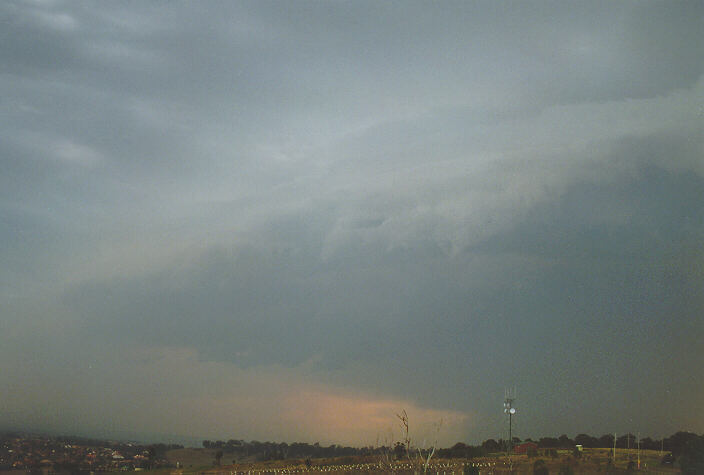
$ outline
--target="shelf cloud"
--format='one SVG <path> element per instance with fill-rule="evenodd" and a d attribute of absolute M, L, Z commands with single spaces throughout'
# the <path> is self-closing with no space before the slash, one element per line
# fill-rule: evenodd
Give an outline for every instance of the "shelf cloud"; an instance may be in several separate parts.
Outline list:
<path fill-rule="evenodd" d="M 49 2 L 11 1 L 1 4 L 0 137 L 0 385 L 9 389 L 0 426 L 110 436 L 131 433 L 372 445 L 405 408 L 423 439 L 442 418 L 440 440 L 446 444 L 503 437 L 501 405 L 504 388 L 518 386 L 516 429 L 519 436 L 635 431 L 656 436 L 682 429 L 704 432 L 704 422 L 685 409 L 704 389 L 696 375 L 701 357 L 704 261 L 704 77 L 700 57 L 704 12 L 699 4 L 627 1 L 582 4 L 495 2 L 491 3 L 361 2 L 297 3 L 257 2 L 85 4 L 58 0 Z"/>

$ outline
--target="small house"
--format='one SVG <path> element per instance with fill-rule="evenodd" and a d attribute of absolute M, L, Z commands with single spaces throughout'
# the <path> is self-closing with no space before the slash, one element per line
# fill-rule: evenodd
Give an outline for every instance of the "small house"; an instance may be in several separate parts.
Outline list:
<path fill-rule="evenodd" d="M 530 452 L 531 451 L 537 451 L 538 445 L 537 443 L 532 442 L 528 441 L 530 442 L 526 442 L 516 445 L 514 448 L 514 453 L 517 454 L 526 454 Z"/>

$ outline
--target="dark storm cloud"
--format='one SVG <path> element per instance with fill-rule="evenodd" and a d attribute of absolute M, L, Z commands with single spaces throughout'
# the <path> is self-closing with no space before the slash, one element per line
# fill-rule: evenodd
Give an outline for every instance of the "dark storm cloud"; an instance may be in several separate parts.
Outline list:
<path fill-rule="evenodd" d="M 91 8 L 82 2 L 30 1 L 2 4 L 0 144 L 0 297 L 9 330 L 2 335 L 3 383 L 12 390 L 4 423 L 60 430 L 171 432 L 197 430 L 206 437 L 231 437 L 228 427 L 241 427 L 240 437 L 316 439 L 345 432 L 322 413 L 306 422 L 303 412 L 342 404 L 361 422 L 345 426 L 351 440 L 362 444 L 381 413 L 401 404 L 412 407 L 423 421 L 452 417 L 445 438 L 501 437 L 496 407 L 504 386 L 518 384 L 525 405 L 523 435 L 586 431 L 668 431 L 702 428 L 673 407 L 702 393 L 691 377 L 701 338 L 703 209 L 702 64 L 699 58 L 704 13 L 700 4 L 655 2 L 427 4 L 421 3 L 128 3 Z M 108 387 L 118 416 L 104 415 L 98 403 Z M 25 396 L 41 387 L 64 401 L 52 406 L 50 398 Z M 626 393 L 639 393 L 639 406 L 625 411 Z M 278 406 L 292 408 L 278 422 L 267 415 Z M 287 397 L 305 388 L 311 404 Z M 134 379 L 143 394 L 117 381 Z M 635 422 L 635 412 L 661 415 Z M 37 405 L 53 407 L 52 413 L 37 414 Z"/>
<path fill-rule="evenodd" d="M 323 263 L 318 257 L 248 250 L 235 257 L 219 251 L 206 256 L 195 265 L 131 282 L 88 285 L 69 298 L 82 303 L 87 333 L 178 346 L 192 344 L 209 357 L 248 365 L 275 362 L 295 366 L 313 358 L 323 367 L 341 369 L 353 364 L 379 364 L 404 377 L 386 379 L 400 393 L 410 383 L 421 402 L 454 404 L 442 387 L 423 388 L 422 381 L 432 376 L 443 382 L 466 372 L 466 365 L 482 368 L 475 383 L 500 385 L 502 377 L 492 373 L 501 366 L 530 393 L 533 378 L 547 382 L 557 366 L 565 372 L 561 378 L 597 397 L 604 387 L 587 385 L 586 380 L 624 388 L 620 380 L 665 378 L 673 364 L 661 360 L 668 347 L 696 341 L 688 322 L 695 322 L 704 297 L 695 287 L 696 278 L 687 262 L 701 262 L 702 208 L 693 205 L 703 199 L 704 180 L 690 173 L 674 174 L 646 167 L 637 175 L 609 185 L 576 184 L 555 202 L 536 208 L 516 226 L 456 256 L 447 256 L 438 248 L 418 246 L 369 258 L 373 249 L 348 250 L 344 259 Z M 617 219 L 602 210 L 607 203 L 618 204 Z M 548 367 L 534 368 L 534 361 L 552 361 Z M 622 362 L 623 354 L 637 365 Z M 464 383 L 453 382 L 451 393 Z M 450 356 L 463 355 L 461 362 Z M 609 367 L 612 374 L 600 374 Z M 101 319 L 94 317 L 103 308 Z"/>

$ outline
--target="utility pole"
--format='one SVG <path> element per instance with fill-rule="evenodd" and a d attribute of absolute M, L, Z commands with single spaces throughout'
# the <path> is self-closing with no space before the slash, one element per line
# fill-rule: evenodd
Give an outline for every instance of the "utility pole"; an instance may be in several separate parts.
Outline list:
<path fill-rule="evenodd" d="M 614 433 L 614 442 L 613 455 L 613 459 L 615 465 L 616 457 L 616 441 L 617 435 L 618 434 Z"/>
<path fill-rule="evenodd" d="M 638 432 L 637 434 L 637 464 L 639 471 L 640 469 L 640 437 Z"/>

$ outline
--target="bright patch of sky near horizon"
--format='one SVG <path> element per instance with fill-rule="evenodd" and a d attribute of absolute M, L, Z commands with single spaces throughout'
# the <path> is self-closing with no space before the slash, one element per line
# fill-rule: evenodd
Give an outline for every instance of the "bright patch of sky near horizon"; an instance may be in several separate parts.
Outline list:
<path fill-rule="evenodd" d="M 518 386 L 517 436 L 626 432 L 663 436 L 678 430 L 704 431 L 704 418 L 690 408 L 702 398 L 704 239 L 704 8 L 696 2 L 291 2 L 120 2 L 98 5 L 57 0 L 3 2 L 0 6 L 0 289 L 0 386 L 5 388 L 0 426 L 110 436 L 131 433 L 368 445 L 397 425 L 394 414 L 406 408 L 420 441 L 442 417 L 441 444 L 502 437 L 502 390 Z"/>

